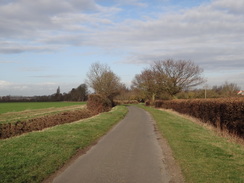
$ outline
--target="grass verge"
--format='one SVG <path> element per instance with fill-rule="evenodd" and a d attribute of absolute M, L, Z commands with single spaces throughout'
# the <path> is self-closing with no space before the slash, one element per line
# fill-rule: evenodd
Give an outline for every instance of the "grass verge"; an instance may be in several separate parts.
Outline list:
<path fill-rule="evenodd" d="M 244 149 L 243 145 L 237 144 L 217 135 L 215 132 L 208 129 L 187 119 L 183 118 L 171 113 L 140 105 L 144 109 L 151 113 L 156 122 L 161 133 L 167 140 L 173 152 L 174 157 L 178 163 L 179 163 L 185 178 L 186 182 L 202 183 L 205 182 L 207 183 L 212 182 L 216 183 L 231 182 L 239 183 L 244 182 Z"/>
<path fill-rule="evenodd" d="M 40 182 L 58 169 L 79 150 L 87 147 L 108 131 L 112 126 L 123 118 L 127 112 L 127 108 L 123 106 L 117 106 L 111 112 L 104 113 L 89 119 L 73 123 L 56 126 L 43 131 L 30 133 L 20 136 L 0 141 L 0 179 L 2 183 L 17 182 Z"/>

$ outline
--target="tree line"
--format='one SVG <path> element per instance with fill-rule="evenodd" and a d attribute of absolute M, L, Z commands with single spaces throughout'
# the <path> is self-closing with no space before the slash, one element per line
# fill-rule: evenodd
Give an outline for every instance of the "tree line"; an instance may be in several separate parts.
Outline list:
<path fill-rule="evenodd" d="M 29 101 L 87 101 L 89 92 L 101 95 L 112 101 L 115 99 L 124 100 L 136 100 L 140 102 L 148 100 L 153 101 L 157 99 L 189 98 L 211 98 L 235 96 L 240 89 L 236 84 L 226 82 L 219 86 L 214 86 L 210 89 L 206 86 L 200 89 L 193 88 L 206 83 L 206 79 L 202 75 L 204 70 L 201 68 L 192 61 L 167 59 L 168 60 L 161 60 L 153 62 L 149 67 L 141 71 L 141 74 L 136 74 L 129 89 L 126 85 L 122 83 L 120 79 L 111 69 L 108 65 L 99 63 L 92 63 L 87 74 L 87 78 L 84 84 L 79 85 L 77 88 L 73 88 L 69 93 L 60 93 L 60 87 L 58 87 L 56 93 L 46 96 L 38 96 L 26 98 L 19 98 L 18 101 L 28 100 Z M 6 96 L 4 97 L 0 97 L 1 102 L 16 101 L 12 96 Z M 92 90 L 92 92 L 87 91 L 89 86 Z"/>
<path fill-rule="evenodd" d="M 112 100 L 116 99 L 123 100 L 136 100 L 140 102 L 148 100 L 153 101 L 157 99 L 192 98 L 208 98 L 229 97 L 236 96 L 240 88 L 237 84 L 225 82 L 225 83 L 219 86 L 214 86 L 210 89 L 207 85 L 197 89 L 198 86 L 206 83 L 206 79 L 203 76 L 203 69 L 191 61 L 167 59 L 153 62 L 149 67 L 145 69 L 139 74 L 135 75 L 130 88 L 128 88 L 121 82 L 119 77 L 114 73 L 111 70 L 107 65 L 98 63 L 92 64 L 87 75 L 87 85 L 94 89 L 94 93 L 102 95 Z"/>
<path fill-rule="evenodd" d="M 45 102 L 64 101 L 86 101 L 88 97 L 88 93 L 89 95 L 87 84 L 82 84 L 75 88 L 74 88 L 67 93 L 61 93 L 60 88 L 60 87 L 57 88 L 56 93 L 50 95 L 36 96 L 31 97 L 17 96 L 9 96 L 11 95 L 0 97 L 0 102 Z"/>

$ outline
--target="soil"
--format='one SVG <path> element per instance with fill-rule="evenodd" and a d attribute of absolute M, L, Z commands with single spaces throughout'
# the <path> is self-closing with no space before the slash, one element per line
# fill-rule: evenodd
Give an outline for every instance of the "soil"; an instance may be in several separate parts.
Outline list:
<path fill-rule="evenodd" d="M 30 110 L 26 110 L 18 112 L 12 112 L 4 113 L 0 115 L 0 119 L 1 123 L 4 123 L 15 122 L 19 120 L 25 120 L 42 116 L 48 115 L 54 113 L 67 111 L 78 110 L 84 108 L 84 106 L 66 106 L 68 107 L 53 108 L 55 107 L 50 108 L 40 109 Z"/>
<path fill-rule="evenodd" d="M 82 109 L 78 110 L 68 111 L 65 112 L 54 114 L 43 116 L 22 121 L 18 121 L 14 123 L 10 123 L 0 124 L 0 139 L 4 139 L 15 136 L 34 131 L 42 130 L 46 128 L 66 123 L 70 123 L 82 119 L 87 118 L 92 116 L 91 112 L 90 112 L 86 109 Z"/>

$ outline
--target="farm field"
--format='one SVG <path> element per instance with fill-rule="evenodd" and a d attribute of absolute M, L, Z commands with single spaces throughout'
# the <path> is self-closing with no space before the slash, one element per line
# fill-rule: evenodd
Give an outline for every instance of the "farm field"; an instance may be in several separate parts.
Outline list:
<path fill-rule="evenodd" d="M 86 103 L 84 102 L 22 102 L 14 103 L 0 103 L 0 124 L 6 123 L 10 123 L 18 121 L 25 120 L 50 114 L 67 111 L 80 109 L 84 107 Z"/>
<path fill-rule="evenodd" d="M 17 182 L 40 182 L 42 181 L 61 167 L 68 160 L 79 151 L 94 143 L 97 139 L 103 135 L 115 124 L 122 119 L 123 119 L 127 112 L 127 108 L 123 106 L 117 106 L 109 112 L 106 112 L 89 119 L 82 120 L 72 123 L 60 125 L 41 131 L 28 133 L 20 136 L 2 140 L 0 140 L 0 179 L 2 183 Z"/>
<path fill-rule="evenodd" d="M 9 112 L 17 112 L 27 110 L 40 109 L 53 108 L 68 107 L 66 106 L 82 105 L 86 103 L 84 102 L 11 102 L 7 103 L 0 103 L 0 114 L 6 113 Z"/>

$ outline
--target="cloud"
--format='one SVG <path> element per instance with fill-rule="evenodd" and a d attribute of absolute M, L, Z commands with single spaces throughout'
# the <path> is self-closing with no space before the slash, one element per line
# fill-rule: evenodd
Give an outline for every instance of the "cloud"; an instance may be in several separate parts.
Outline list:
<path fill-rule="evenodd" d="M 34 43 L 20 43 L 12 41 L 0 41 L 0 54 L 14 54 L 26 52 L 48 52 L 57 50 L 62 48 L 58 45 L 46 45 L 42 44 L 42 45 L 32 42 Z"/>
<path fill-rule="evenodd" d="M 46 0 L 37 0 L 33 1 L 29 0 L 16 0 L 11 2 L 4 5 L 0 6 L 0 27 L 1 27 L 0 31 L 1 35 L 12 36 L 18 37 L 19 33 L 20 36 L 27 35 L 30 33 L 39 33 L 39 31 L 53 30 L 57 30 L 61 24 L 67 23 L 67 20 L 79 24 L 83 19 L 87 22 L 88 16 L 93 17 L 98 13 L 104 13 L 104 14 L 115 11 L 118 11 L 118 8 L 109 8 L 98 5 L 95 1 L 91 0 L 54 0 L 50 1 Z M 94 18 L 91 18 L 92 22 L 94 22 Z"/>
<path fill-rule="evenodd" d="M 244 14 L 243 10 L 244 8 L 244 1 L 238 1 L 222 0 L 215 0 L 212 5 L 216 8 L 225 10 L 226 11 L 229 13 L 240 14 Z"/>
<path fill-rule="evenodd" d="M 142 62 L 147 63 L 150 61 L 167 58 L 186 59 L 194 60 L 208 69 L 224 68 L 227 69 L 233 65 L 243 66 L 244 51 L 241 51 L 244 40 L 243 34 L 244 30 L 244 16 L 228 12 L 222 9 L 218 3 L 211 3 L 213 4 L 204 5 L 190 9 L 175 13 L 163 14 L 158 17 L 145 20 L 133 20 L 122 22 L 112 29 L 101 32 L 94 33 L 92 37 L 93 40 L 98 40 L 97 38 L 100 37 L 99 41 L 96 42 L 97 46 L 124 48 L 130 49 L 128 57 L 124 59 L 128 63 Z M 204 64 L 209 61 L 212 64 Z"/>
<path fill-rule="evenodd" d="M 0 80 L 0 88 L 4 88 L 10 86 L 11 84 L 11 83 L 6 81 Z"/>
<path fill-rule="evenodd" d="M 52 0 L 54 1 L 40 0 L 35 1 L 27 0 L 12 0 L 7 3 L 7 1 L 0 6 L 0 39 L 1 43 L 0 50 L 0 54 L 5 54 L 20 53 L 28 51 L 31 52 L 53 51 L 57 49 L 58 45 L 81 45 L 81 40 L 76 41 L 78 36 L 85 37 L 87 32 L 96 29 L 101 29 L 103 24 L 104 25 L 112 24 L 110 17 L 117 12 L 121 9 L 114 7 L 104 7 L 91 0 Z"/>
<path fill-rule="evenodd" d="M 123 53 L 119 60 L 124 63 L 128 64 L 147 64 L 160 59 L 166 59 L 170 58 L 191 60 L 205 69 L 206 73 L 224 70 L 240 70 L 244 68 L 243 60 L 244 56 L 243 48 L 244 40 L 244 1 L 222 0 L 212 0 L 197 6 L 193 6 L 181 9 L 173 7 L 165 12 L 164 2 L 171 3 L 167 0 L 159 1 L 162 5 L 154 8 L 152 13 L 148 7 L 152 8 L 154 2 L 134 0 L 116 1 L 107 1 L 107 4 L 100 1 L 90 0 L 39 0 L 35 1 L 27 0 L 0 1 L 0 54 L 13 54 L 27 52 L 50 52 L 74 46 L 84 48 L 99 48 L 104 51 L 116 55 Z M 136 6 L 135 9 L 140 10 L 137 17 L 127 16 L 127 13 L 131 13 L 133 9 L 128 9 L 129 5 Z"/>

